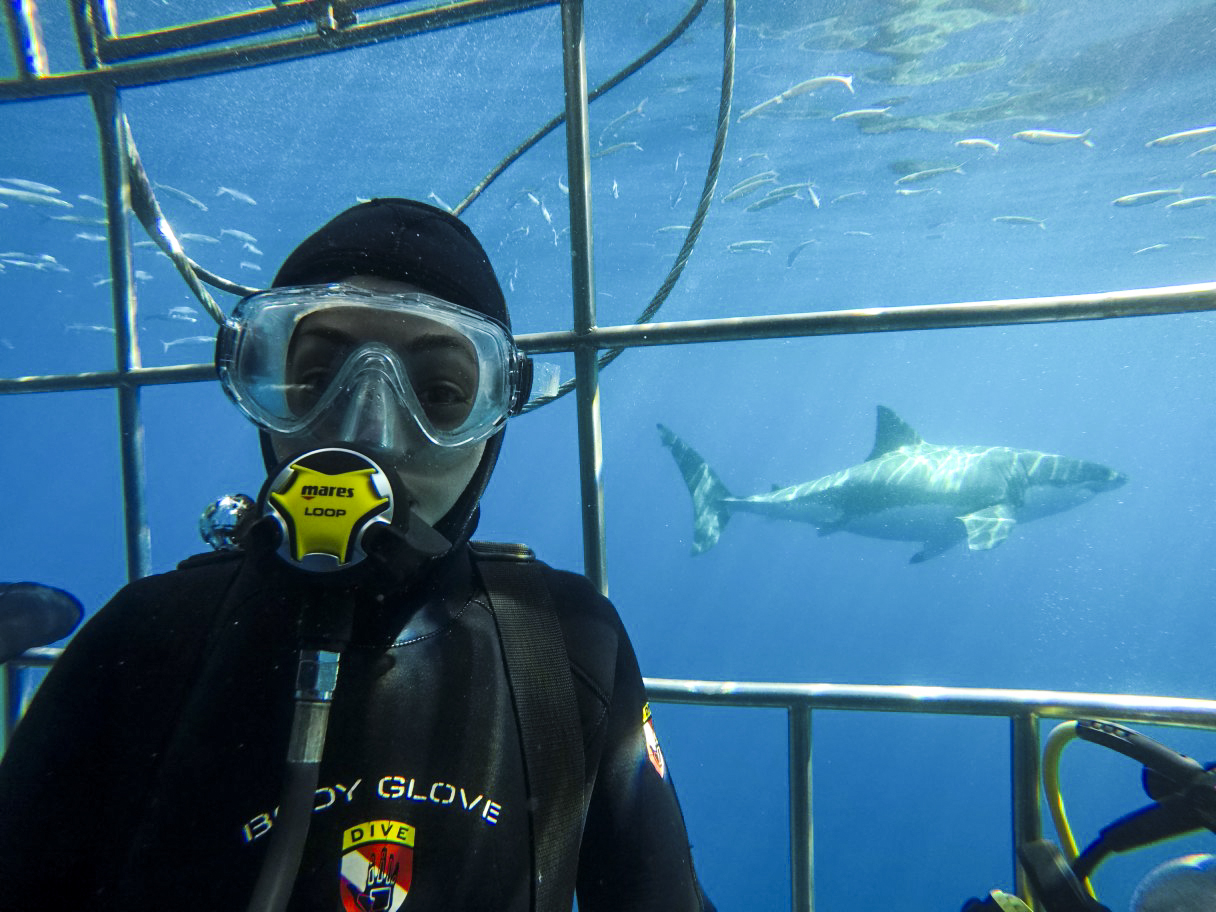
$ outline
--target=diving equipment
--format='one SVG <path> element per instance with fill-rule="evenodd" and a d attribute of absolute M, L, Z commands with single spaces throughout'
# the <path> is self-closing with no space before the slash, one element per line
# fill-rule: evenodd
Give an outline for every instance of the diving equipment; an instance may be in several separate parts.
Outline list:
<path fill-rule="evenodd" d="M 1060 725 L 1050 734 L 1044 765 L 1045 791 L 1065 852 L 1044 838 L 1018 846 L 1018 856 L 1039 908 L 1047 912 L 1111 912 L 1097 900 L 1089 883 L 1090 874 L 1111 854 L 1135 850 L 1198 829 L 1216 830 L 1216 764 L 1203 765 L 1124 725 L 1100 720 L 1081 720 Z M 1079 738 L 1116 751 L 1141 763 L 1143 788 L 1153 802 L 1112 822 L 1085 850 L 1077 851 L 1058 792 L 1057 768 L 1061 747 L 1070 738 Z M 1216 882 L 1210 856 L 1188 856 L 1155 869 L 1139 886 L 1132 906 L 1135 912 L 1189 912 L 1190 905 L 1176 905 L 1180 897 L 1199 897 L 1194 909 L 1216 909 Z M 970 900 L 964 907 L 965 912 L 997 909 L 994 890 L 987 900 Z"/>
<path fill-rule="evenodd" d="M 427 294 L 376 292 L 346 284 L 275 289 L 242 299 L 218 335 L 216 364 L 224 390 L 247 417 L 263 429 L 284 435 L 312 434 L 350 442 L 364 442 L 386 452 L 401 449 L 402 425 L 414 423 L 434 446 L 459 447 L 482 441 L 498 432 L 510 415 L 519 414 L 530 392 L 532 367 L 502 323 L 467 308 Z"/>

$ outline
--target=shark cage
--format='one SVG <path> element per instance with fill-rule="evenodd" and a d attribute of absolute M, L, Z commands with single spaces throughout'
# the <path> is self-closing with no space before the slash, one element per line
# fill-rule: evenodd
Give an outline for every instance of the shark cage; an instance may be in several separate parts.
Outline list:
<path fill-rule="evenodd" d="M 1056 768 L 1062 739 L 1078 735 L 1130 755 L 1165 782 L 1149 794 L 1176 812 L 1154 837 L 1213 825 L 1208 772 L 1116 723 L 1167 725 L 1165 740 L 1216 728 L 1216 699 L 1148 694 L 1188 690 L 1138 672 L 1135 624 L 1052 610 L 1078 661 L 1100 639 L 1100 670 L 1071 679 L 1032 659 L 1050 632 L 1012 629 L 954 612 L 976 594 L 959 581 L 1012 531 L 1022 497 L 967 515 L 949 539 L 925 545 L 935 583 L 885 575 L 889 549 L 858 552 L 863 572 L 835 582 L 845 551 L 806 566 L 813 545 L 724 546 L 668 587 L 655 529 L 678 530 L 643 510 L 682 486 L 668 470 L 659 498 L 626 430 L 659 408 L 748 422 L 748 434 L 723 430 L 722 450 L 789 440 L 794 388 L 827 420 L 849 384 L 869 396 L 879 362 L 895 364 L 888 386 L 908 397 L 919 383 L 959 400 L 1041 403 L 1046 394 L 1017 360 L 1041 345 L 1078 400 L 1110 404 L 1123 389 L 1103 371 L 1133 371 L 1151 417 L 1186 383 L 1201 368 L 1216 298 L 1201 220 L 1216 196 L 1166 185 L 1201 179 L 1174 171 L 1216 126 L 1199 126 L 1183 102 L 1210 92 L 1200 54 L 1174 52 L 1208 20 L 1202 4 L 1164 3 L 1131 25 L 1112 22 L 1104 4 L 910 0 L 887 2 L 591 3 L 574 0 L 459 0 L 453 3 L 284 0 L 254 10 L 215 0 L 205 20 L 173 21 L 187 8 L 153 0 L 71 0 L 60 5 L 16 0 L 5 5 L 11 54 L 0 88 L 8 141 L 0 199 L 1 266 L 0 393 L 5 394 L 6 578 L 61 580 L 88 603 L 185 555 L 153 553 L 153 516 L 190 514 L 256 465 L 254 454 L 224 456 L 240 426 L 214 425 L 204 399 L 173 399 L 193 419 L 168 433 L 169 390 L 218 399 L 211 356 L 184 358 L 226 314 L 212 294 L 252 294 L 263 245 L 285 254 L 295 237 L 362 193 L 425 198 L 471 220 L 510 290 L 522 349 L 569 367 L 523 448 L 541 467 L 569 452 L 568 494 L 537 527 L 606 594 L 612 545 L 618 601 L 648 606 L 630 625 L 646 669 L 689 666 L 716 680 L 646 678 L 651 701 L 711 709 L 676 709 L 667 750 L 677 770 L 699 867 L 720 907 L 767 908 L 776 894 L 794 910 L 873 905 L 876 895 L 905 906 L 944 869 L 967 867 L 968 807 L 942 812 L 954 857 L 914 861 L 929 822 L 899 803 L 992 768 L 1001 793 L 994 863 L 941 889 L 960 898 L 1003 881 L 1011 889 L 976 908 L 1095 908 L 1084 887 L 1060 900 L 1019 846 L 1043 845 L 1045 809 L 1063 823 Z M 746 679 L 794 662 L 724 663 L 743 674 L 714 674 L 726 631 L 748 643 L 767 597 L 798 604 L 816 593 L 843 646 L 813 646 L 842 656 L 891 638 L 890 684 L 760 683 Z M 1191 600 L 1211 569 L 1201 493 L 1183 512 L 1195 528 L 1132 571 L 1161 600 L 1137 608 L 1168 627 L 1169 605 Z M 918 786 L 884 788 L 931 738 L 874 736 L 824 749 L 838 728 L 903 718 L 932 733 L 943 716 L 985 718 L 981 750 L 943 733 L 953 770 L 923 769 Z M 6 657 L 6 733 L 14 727 L 61 630 Z M 924 629 L 934 642 L 975 637 L 964 653 L 997 681 L 932 658 L 943 677 L 900 663 L 899 642 Z M 1210 473 L 1211 418 L 1194 411 L 1189 438 L 1123 422 L 1139 441 L 1157 440 L 1194 474 Z M 738 707 L 766 720 L 762 748 L 741 734 L 716 766 L 700 742 Z M 97 152 L 101 189 L 72 201 L 41 181 L 79 172 Z M 780 855 L 746 844 L 773 779 Z M 245 182 L 197 197 L 203 171 L 239 156 Z M 203 216 L 255 212 L 273 215 L 262 239 Z M 1044 572 L 1022 554 L 1013 575 L 990 584 L 1010 598 Z M 923 587 L 929 611 L 913 622 L 878 611 Z M 1115 599 L 1108 575 L 1069 575 L 1085 600 Z M 1144 87 L 1169 59 L 1178 95 L 1146 97 Z M 1148 212 L 1170 240 L 1131 234 L 1122 220 Z M 1169 642 L 1211 643 L 1211 631 L 1180 618 Z M 1007 651 L 1027 658 L 1028 675 L 1066 685 L 1043 690 L 1011 673 Z M 106 539 L 104 570 L 85 563 L 73 542 Z M 1148 348 L 1193 345 L 1179 368 Z M 1116 109 L 1142 101 L 1153 114 L 1114 124 Z M 685 640 L 695 655 L 664 660 L 661 644 Z M 1094 324 L 1125 327 L 1114 341 L 1074 329 Z M 707 539 L 699 504 L 697 551 L 718 540 L 725 512 Z M 536 468 L 505 462 L 525 483 L 546 484 Z M 684 477 L 696 500 L 699 472 L 718 478 L 700 461 Z M 957 373 L 946 365 L 958 338 L 968 343 Z M 581 553 L 560 530 L 581 518 Z M 1090 719 L 1045 740 L 1047 723 Z M 1079 856 L 1067 837 L 1054 876 Z M 508 513 L 523 495 L 491 489 Z M 821 536 L 848 525 L 815 516 Z M 801 620 L 770 625 L 795 640 Z M 1098 802 L 1093 824 L 1117 811 Z M 93 278 L 80 251 L 97 251 Z M 861 753 L 882 756 L 859 773 Z"/>

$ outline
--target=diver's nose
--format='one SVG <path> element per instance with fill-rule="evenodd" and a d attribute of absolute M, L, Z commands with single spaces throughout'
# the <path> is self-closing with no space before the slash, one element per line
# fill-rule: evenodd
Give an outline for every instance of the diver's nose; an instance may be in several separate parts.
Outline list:
<path fill-rule="evenodd" d="M 408 429 L 391 382 L 385 374 L 377 370 L 360 374 L 350 395 L 340 429 L 343 441 L 364 445 L 383 452 L 404 454 L 410 446 Z"/>

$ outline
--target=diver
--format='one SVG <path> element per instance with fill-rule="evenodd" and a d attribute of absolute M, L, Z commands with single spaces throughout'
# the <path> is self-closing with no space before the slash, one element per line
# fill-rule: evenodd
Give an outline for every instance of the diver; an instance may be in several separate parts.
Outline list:
<path fill-rule="evenodd" d="M 532 365 L 514 344 L 504 297 L 482 246 L 458 218 L 418 201 L 382 198 L 347 209 L 301 243 L 280 268 L 272 289 L 243 299 L 220 332 L 216 362 L 225 391 L 258 429 L 269 478 L 235 548 L 189 558 L 174 571 L 130 583 L 84 626 L 42 684 L 0 767 L 0 908 L 235 910 L 569 910 L 575 897 L 581 910 L 711 910 L 694 873 L 685 824 L 649 711 L 634 651 L 615 609 L 581 576 L 551 569 L 521 550 L 471 545 L 482 495 L 502 447 L 505 422 L 527 399 Z M 308 523 L 346 514 L 364 516 L 364 525 L 335 536 Z M 310 729 L 309 713 L 324 702 L 326 722 Z M 311 763 L 312 780 L 292 776 Z"/>

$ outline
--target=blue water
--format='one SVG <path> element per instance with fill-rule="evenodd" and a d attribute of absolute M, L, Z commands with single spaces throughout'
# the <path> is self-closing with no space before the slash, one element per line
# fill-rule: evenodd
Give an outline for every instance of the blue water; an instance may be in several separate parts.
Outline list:
<path fill-rule="evenodd" d="M 840 337 L 631 350 L 602 375 L 609 585 L 648 675 L 716 679 L 983 686 L 1210 696 L 1213 583 L 1213 317 L 1192 315 L 1079 324 Z M 1216 193 L 1207 141 L 1146 148 L 1154 137 L 1214 123 L 1213 4 L 932 0 L 801 2 L 741 3 L 733 116 L 717 196 L 688 268 L 658 317 L 673 320 L 1103 291 L 1212 280 L 1216 208 L 1114 207 L 1117 196 L 1181 186 L 1186 197 Z M 159 198 L 178 231 L 217 238 L 185 245 L 208 269 L 257 287 L 305 234 L 360 196 L 403 195 L 455 204 L 515 145 L 562 108 L 559 13 L 553 8 L 304 62 L 123 92 L 133 134 L 151 178 L 198 198 L 206 212 L 164 190 Z M 994 886 L 1011 887 L 1005 723 L 990 720 L 818 713 L 815 731 L 816 896 L 821 910 L 950 909 Z M 818 477 L 866 458 L 878 403 L 892 407 L 930 442 L 1019 446 L 1099 461 L 1129 474 L 1129 484 L 1076 510 L 1018 528 L 1001 548 L 907 564 L 916 548 L 739 515 L 711 552 L 693 558 L 689 497 L 654 428 L 661 421 L 702 452 L 732 491 L 747 494 Z M 666 54 L 592 106 L 591 133 L 592 168 L 598 322 L 631 322 L 665 277 L 692 217 L 710 158 L 721 74 L 722 8 L 714 4 Z M 39 579 L 74 591 L 95 611 L 125 580 L 115 398 L 108 392 L 8 396 L 0 400 L 0 462 L 7 485 L 0 579 Z M 788 908 L 785 716 L 777 712 L 659 706 L 656 715 L 707 888 L 722 910 Z M 58 211 L 15 203 L 0 211 L 0 249 L 53 256 L 63 271 L 7 265 L 0 277 L 0 376 L 111 369 L 114 355 L 107 258 L 103 227 L 50 220 Z M 212 383 L 145 390 L 143 394 L 153 570 L 164 571 L 200 547 L 195 518 L 218 493 L 257 490 L 262 472 L 254 435 Z M 493 258 L 520 333 L 569 327 L 570 287 L 563 136 L 560 129 L 514 164 L 465 214 Z M 528 542 L 555 566 L 582 566 L 574 406 L 568 399 L 513 422 L 478 534 Z M 102 216 L 77 194 L 102 195 L 94 118 L 84 98 L 0 106 L 0 174 L 55 185 L 84 217 Z M 165 259 L 138 248 L 140 334 L 144 365 L 205 362 L 211 326 Z M 1132 763 L 1080 745 L 1065 754 L 1065 793 L 1081 839 L 1143 802 Z M 685 13 L 681 3 L 591 3 L 587 47 L 593 86 L 644 51 Z M 1212 848 L 1210 835 L 1107 862 L 1096 881 L 1102 901 L 1120 910 L 1153 860 Z M 758 212 L 720 198 L 743 178 L 772 169 L 781 184 L 814 182 L 819 208 L 804 193 Z M 180 23 L 178 6 L 133 0 L 119 10 L 125 31 Z M 856 94 L 833 84 L 738 121 L 738 115 L 805 79 L 851 73 Z M 76 65 L 65 6 L 44 9 L 52 66 Z M 1027 128 L 1090 133 L 1091 146 L 1023 144 L 1011 135 Z M 963 170 L 910 186 L 930 193 L 896 195 L 901 173 L 950 163 Z M 1201 759 L 1216 759 L 1216 738 L 1156 732 Z M 831 120 L 842 111 L 887 106 L 879 121 Z M 235 11 L 240 5 L 195 2 L 192 17 Z M 997 154 L 953 145 L 975 136 L 1000 143 Z M 737 241 L 769 241 L 768 252 L 731 252 Z M 992 221 L 1001 215 L 1037 219 L 1044 227 Z M 223 228 L 256 236 L 255 253 Z"/>

